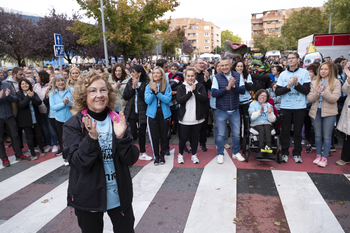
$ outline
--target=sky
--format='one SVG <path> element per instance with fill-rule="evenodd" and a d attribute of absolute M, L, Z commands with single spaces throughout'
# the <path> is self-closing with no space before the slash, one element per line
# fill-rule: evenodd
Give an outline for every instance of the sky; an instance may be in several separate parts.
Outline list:
<path fill-rule="evenodd" d="M 322 6 L 326 0 L 277 0 L 239 0 L 241 1 L 233 0 L 180 0 L 180 6 L 173 12 L 166 13 L 164 18 L 181 18 L 183 17 L 200 18 L 213 23 L 223 30 L 228 30 L 232 31 L 234 35 L 238 35 L 245 41 L 251 39 L 251 14 L 270 10 L 295 8 L 308 6 L 313 7 Z M 50 9 L 53 7 L 60 13 L 66 13 L 71 16 L 72 11 L 79 11 L 79 6 L 75 0 L 0 0 L 0 6 L 41 16 L 47 15 Z"/>

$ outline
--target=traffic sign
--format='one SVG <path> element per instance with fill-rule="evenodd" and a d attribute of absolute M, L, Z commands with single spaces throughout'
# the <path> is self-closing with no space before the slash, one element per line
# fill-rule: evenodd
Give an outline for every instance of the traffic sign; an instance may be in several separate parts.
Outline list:
<path fill-rule="evenodd" d="M 59 34 L 54 34 L 54 37 L 55 45 L 62 45 L 61 35 Z"/>
<path fill-rule="evenodd" d="M 65 55 L 64 48 L 64 46 L 62 45 L 54 45 L 54 52 L 56 57 L 61 57 Z"/>

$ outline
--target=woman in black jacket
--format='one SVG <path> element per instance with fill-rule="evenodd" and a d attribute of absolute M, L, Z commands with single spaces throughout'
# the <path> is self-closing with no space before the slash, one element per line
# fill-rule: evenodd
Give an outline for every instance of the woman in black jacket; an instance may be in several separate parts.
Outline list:
<path fill-rule="evenodd" d="M 44 140 L 41 126 L 42 122 L 38 106 L 42 105 L 42 102 L 37 94 L 33 90 L 32 84 L 29 80 L 25 79 L 21 79 L 19 82 L 19 91 L 17 92 L 18 100 L 18 105 L 17 124 L 19 128 L 23 128 L 25 132 L 26 136 L 27 144 L 32 156 L 32 160 L 37 160 L 38 158 L 35 153 L 34 146 L 34 132 L 38 142 L 40 150 L 40 155 L 43 156 L 45 155 L 44 148 Z"/>
<path fill-rule="evenodd" d="M 190 141 L 191 145 L 192 153 L 191 159 L 193 163 L 200 163 L 196 153 L 198 145 L 198 137 L 200 132 L 201 126 L 205 119 L 206 115 L 204 105 L 208 98 L 207 94 L 206 89 L 203 85 L 196 80 L 196 72 L 194 68 L 187 68 L 184 73 L 185 75 L 185 81 L 177 90 L 177 96 L 176 100 L 180 105 L 178 116 L 180 130 L 180 140 L 179 145 L 178 164 L 184 164 L 183 154 L 184 148 L 189 134 L 190 136 Z"/>
<path fill-rule="evenodd" d="M 137 132 L 138 130 L 139 141 L 140 153 L 139 160 L 152 160 L 152 157 L 147 155 L 145 147 L 146 141 L 146 137 L 147 119 L 146 115 L 147 105 L 144 99 L 144 95 L 146 87 L 149 83 L 149 79 L 144 69 L 141 65 L 136 65 L 131 68 L 131 74 L 132 78 L 130 78 L 126 86 L 123 94 L 123 98 L 127 101 L 124 111 L 126 120 L 130 123 L 131 131 L 134 140 L 138 139 L 137 138 Z M 137 129 L 137 121 L 139 125 L 139 129 Z"/>
<path fill-rule="evenodd" d="M 79 226 L 83 233 L 103 233 L 103 216 L 106 210 L 113 224 L 113 232 L 134 233 L 134 217 L 132 207 L 132 201 L 133 195 L 131 178 L 129 168 L 137 161 L 139 152 L 133 142 L 131 134 L 123 113 L 118 114 L 111 110 L 115 108 L 116 100 L 116 92 L 108 81 L 108 73 L 99 74 L 94 70 L 80 76 L 73 92 L 74 106 L 79 112 L 66 121 L 63 127 L 63 142 L 64 152 L 71 167 L 70 171 L 68 191 L 68 205 L 74 207 Z"/>

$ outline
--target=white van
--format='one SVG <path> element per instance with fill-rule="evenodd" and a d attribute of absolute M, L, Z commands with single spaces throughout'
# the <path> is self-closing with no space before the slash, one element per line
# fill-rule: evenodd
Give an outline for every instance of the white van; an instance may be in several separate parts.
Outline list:
<path fill-rule="evenodd" d="M 278 58 L 278 59 L 281 58 L 281 54 L 279 50 L 270 50 L 272 51 L 267 51 L 265 55 L 265 58 L 269 58 L 270 60 Z"/>

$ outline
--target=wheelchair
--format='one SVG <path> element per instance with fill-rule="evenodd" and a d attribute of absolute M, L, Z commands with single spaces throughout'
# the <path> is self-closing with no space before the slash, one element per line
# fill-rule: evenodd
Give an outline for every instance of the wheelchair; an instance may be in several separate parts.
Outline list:
<path fill-rule="evenodd" d="M 255 129 L 252 127 L 250 127 L 250 119 L 248 115 L 245 115 L 244 118 L 248 127 L 244 129 L 244 133 L 242 145 L 242 152 L 244 153 L 245 161 L 248 162 L 249 160 L 250 152 L 254 152 L 258 153 L 259 151 L 259 132 Z M 282 147 L 280 143 L 280 136 L 278 132 L 277 132 L 275 128 L 274 127 L 271 131 L 271 139 L 272 145 L 271 150 L 272 148 L 272 154 L 276 155 L 275 159 L 266 158 L 264 157 L 260 159 L 256 160 L 263 161 L 273 161 L 277 160 L 278 163 L 281 163 L 282 153 Z M 276 119 L 281 121 L 282 116 L 280 116 Z"/>

